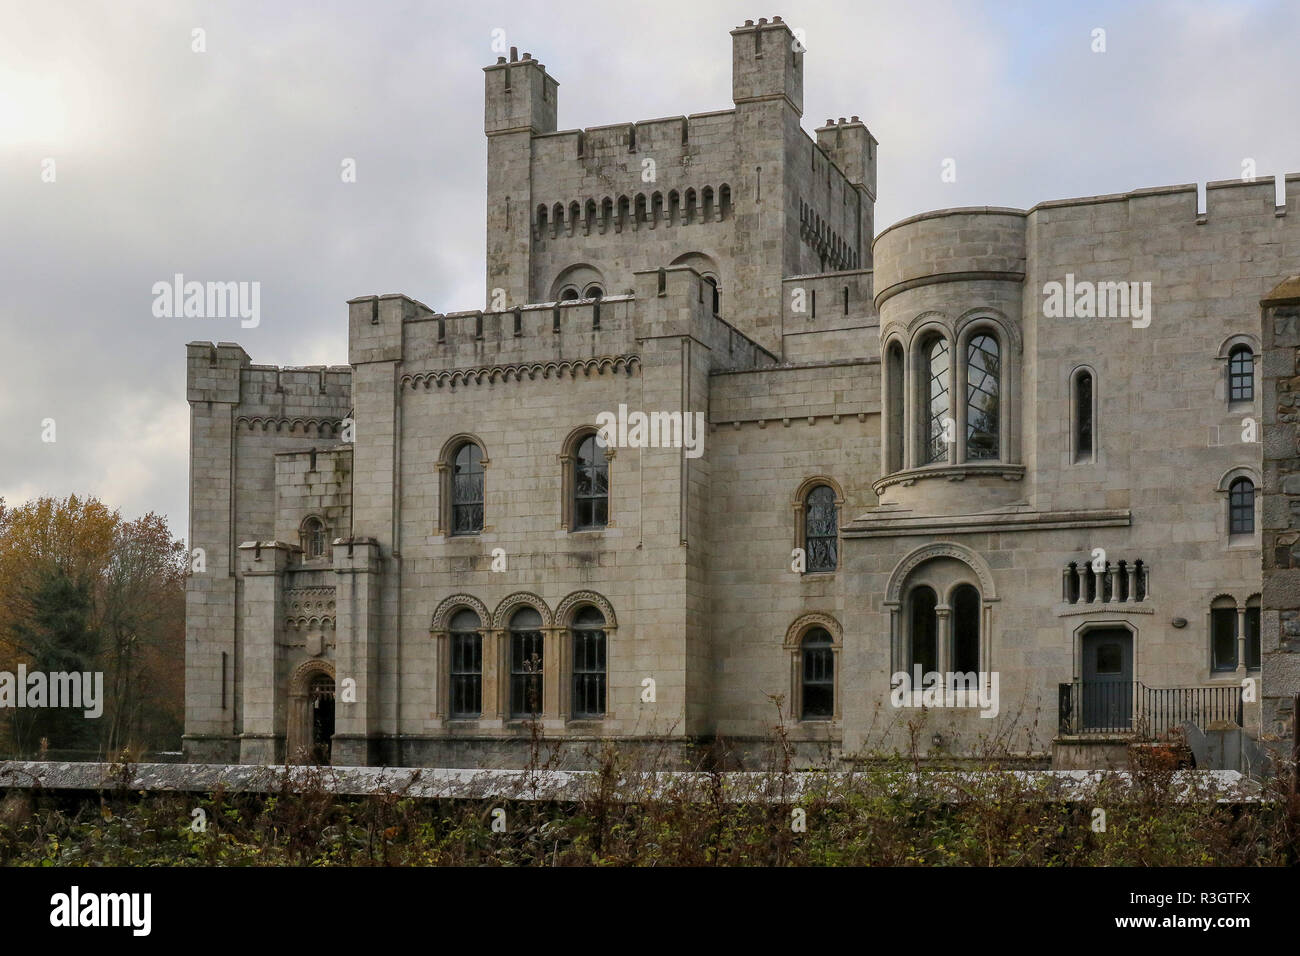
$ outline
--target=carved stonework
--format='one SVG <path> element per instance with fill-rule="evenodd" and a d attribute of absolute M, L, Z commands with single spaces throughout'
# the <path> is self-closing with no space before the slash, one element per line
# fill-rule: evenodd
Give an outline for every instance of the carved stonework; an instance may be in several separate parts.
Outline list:
<path fill-rule="evenodd" d="M 923 563 L 934 558 L 949 557 L 964 563 L 974 571 L 980 582 L 981 597 L 985 602 L 998 600 L 991 570 L 979 555 L 965 546 L 949 542 L 922 546 L 911 553 L 897 565 L 890 578 L 886 592 L 886 603 L 897 604 L 900 600 L 903 585 L 913 570 Z"/>
<path fill-rule="evenodd" d="M 499 630 L 507 628 L 511 615 L 521 606 L 531 606 L 539 612 L 542 618 L 542 626 L 548 628 L 552 626 L 553 620 L 552 614 L 545 601 L 539 596 L 530 592 L 515 592 L 502 600 L 498 605 L 493 616 L 493 627 Z"/>
<path fill-rule="evenodd" d="M 596 592 L 588 590 L 582 590 L 570 594 L 561 601 L 556 610 L 554 617 L 559 626 L 567 626 L 571 620 L 573 613 L 582 606 L 589 605 L 596 607 L 604 616 L 606 629 L 611 630 L 617 627 L 613 606 L 601 595 Z"/>

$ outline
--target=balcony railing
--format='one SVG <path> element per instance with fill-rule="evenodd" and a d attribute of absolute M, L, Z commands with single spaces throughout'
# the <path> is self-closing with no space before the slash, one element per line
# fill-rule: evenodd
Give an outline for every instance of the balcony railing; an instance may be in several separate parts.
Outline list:
<path fill-rule="evenodd" d="M 1107 562 L 1099 570 L 1093 561 L 1070 562 L 1062 571 L 1062 602 L 1068 604 L 1140 603 L 1150 599 L 1150 567 L 1140 559 L 1135 561 L 1120 560 L 1116 563 Z"/>
<path fill-rule="evenodd" d="M 1140 682 L 1094 681 L 1077 681 L 1059 684 L 1059 732 L 1063 735 L 1099 734 L 1133 734 L 1142 739 L 1158 740 L 1167 737 L 1185 723 L 1192 723 L 1204 729 L 1214 722 L 1227 722 L 1242 726 L 1243 715 L 1242 688 L 1234 685 L 1206 687 L 1150 688 Z"/>

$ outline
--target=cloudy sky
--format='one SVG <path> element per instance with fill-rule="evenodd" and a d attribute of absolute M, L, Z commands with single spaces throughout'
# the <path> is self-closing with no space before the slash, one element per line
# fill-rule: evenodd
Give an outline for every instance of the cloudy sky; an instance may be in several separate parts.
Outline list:
<path fill-rule="evenodd" d="M 573 2 L 80 2 L 0 0 L 0 495 L 13 505 L 39 494 L 93 493 L 131 517 L 151 510 L 166 514 L 177 536 L 186 534 L 188 411 L 185 399 L 184 342 L 238 340 L 259 364 L 301 365 L 346 363 L 346 298 L 403 291 L 440 310 L 482 307 L 485 182 L 481 67 L 495 61 L 494 31 L 541 60 L 559 82 L 561 130 L 730 107 L 730 28 L 775 13 L 806 33 L 805 129 L 832 117 L 860 114 L 880 142 L 878 227 L 932 207 L 1013 205 L 1159 185 L 1236 178 L 1249 158 L 1262 178 L 1300 169 L 1299 3 L 935 3 L 919 0 L 792 3 L 771 10 L 743 2 L 657 0 L 653 3 Z M 155 318 L 151 287 L 177 273 L 199 279 L 261 282 L 261 324 L 244 330 L 237 319 Z M 340 163 L 355 159 L 356 183 L 341 182 Z M 940 179 L 946 158 L 956 160 L 956 182 Z M 55 442 L 42 442 L 43 420 L 55 419 Z M 205 30 L 206 52 L 192 50 L 194 29 Z M 1105 52 L 1092 52 L 1097 28 L 1105 30 Z"/>

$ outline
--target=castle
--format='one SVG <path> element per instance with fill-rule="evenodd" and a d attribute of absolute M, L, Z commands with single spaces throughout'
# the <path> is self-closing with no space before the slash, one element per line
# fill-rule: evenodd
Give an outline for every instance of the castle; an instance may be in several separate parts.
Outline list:
<path fill-rule="evenodd" d="M 722 740 L 735 763 L 755 764 L 779 719 L 802 764 L 842 761 L 876 748 L 961 756 L 998 737 L 1030 761 L 1156 732 L 1181 719 L 1259 729 L 1264 716 L 1239 690 L 1260 668 L 1260 301 L 1300 264 L 1300 188 L 1276 207 L 1274 182 L 1210 182 L 1201 213 L 1194 184 L 1043 203 L 1031 208 L 939 209 L 875 231 L 877 141 L 857 116 L 802 129 L 804 52 L 780 17 L 732 30 L 733 105 L 726 110 L 587 129 L 557 130 L 558 84 L 540 61 L 514 52 L 484 69 L 487 158 L 486 309 L 443 313 L 400 293 L 350 299 L 348 366 L 293 368 L 258 365 L 235 343 L 187 346 L 191 439 L 191 547 L 203 547 L 207 566 L 187 586 L 187 757 L 208 762 L 523 766 L 536 732 L 578 766 L 609 738 L 626 750 L 688 762 Z M 972 695 L 921 696 L 931 672 L 966 680 Z M 653 435 L 600 423 L 638 413 Z M 681 438 L 698 413 L 704 425 L 693 450 Z"/>

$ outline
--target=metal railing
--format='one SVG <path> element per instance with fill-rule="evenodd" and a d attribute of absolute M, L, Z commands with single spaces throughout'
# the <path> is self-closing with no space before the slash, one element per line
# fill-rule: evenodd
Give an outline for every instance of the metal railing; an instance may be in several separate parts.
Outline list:
<path fill-rule="evenodd" d="M 1242 688 L 1235 685 L 1174 688 L 1150 688 L 1139 682 L 1099 681 L 1076 680 L 1058 685 L 1059 732 L 1064 735 L 1097 734 L 1132 734 L 1141 739 L 1155 740 L 1167 737 L 1185 723 L 1192 723 L 1203 729 L 1215 722 L 1227 722 L 1243 726 Z"/>

